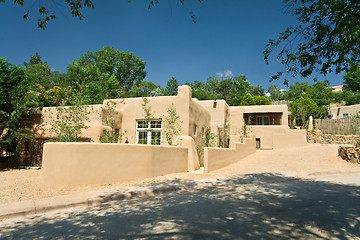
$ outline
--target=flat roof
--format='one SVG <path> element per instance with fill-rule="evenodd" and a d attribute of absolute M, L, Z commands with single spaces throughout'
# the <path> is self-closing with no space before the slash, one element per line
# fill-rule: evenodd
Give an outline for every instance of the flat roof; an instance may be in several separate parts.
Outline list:
<path fill-rule="evenodd" d="M 262 114 L 267 113 L 268 114 L 272 114 L 276 113 L 277 114 L 281 113 L 282 115 L 283 111 L 257 111 L 255 112 L 244 112 L 244 114 Z"/>

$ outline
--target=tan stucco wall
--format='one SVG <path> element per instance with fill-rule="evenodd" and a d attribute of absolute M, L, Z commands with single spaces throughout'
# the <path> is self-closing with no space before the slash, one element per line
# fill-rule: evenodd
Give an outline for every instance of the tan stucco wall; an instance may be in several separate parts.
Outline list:
<path fill-rule="evenodd" d="M 193 98 L 190 103 L 189 114 L 189 130 L 188 135 L 194 138 L 196 144 L 201 144 L 205 136 L 201 133 L 207 128 L 211 128 L 211 116 L 209 112 L 201 105 L 197 99 Z M 194 127 L 196 124 L 196 136 L 194 133 Z"/>
<path fill-rule="evenodd" d="M 70 186 L 96 184 L 107 184 L 132 180 L 148 178 L 171 173 L 180 172 L 186 172 L 188 165 L 188 151 L 186 147 L 153 146 L 141 145 L 119 144 L 83 143 L 45 143 L 42 163 L 41 180 L 42 183 L 49 186 Z"/>
<path fill-rule="evenodd" d="M 288 127 L 288 109 L 287 105 L 261 105 L 259 106 L 238 106 L 230 107 L 230 147 L 235 147 L 235 142 L 239 142 L 241 139 L 242 129 L 244 122 L 243 116 L 245 112 L 254 112 L 258 113 L 275 112 L 282 112 L 281 125 L 248 125 L 248 133 L 254 134 L 256 138 L 260 138 L 261 144 L 261 148 L 277 148 L 281 146 L 280 142 L 284 143 L 284 146 L 299 144 L 306 144 L 306 133 L 298 133 L 292 134 L 292 130 Z M 288 142 L 283 142 L 283 140 L 287 138 Z M 275 135 L 281 135 L 281 136 L 274 137 Z M 276 142 L 274 144 L 274 138 Z"/>
<path fill-rule="evenodd" d="M 211 133 L 213 133 L 217 136 L 221 135 L 220 134 L 220 129 L 224 129 L 225 124 L 227 124 L 227 131 L 229 132 L 230 127 L 229 123 L 230 119 L 230 112 L 229 107 L 225 100 L 216 100 L 216 106 L 214 109 L 214 104 L 215 100 L 202 100 L 198 102 L 210 113 L 211 117 L 211 122 L 210 127 Z M 216 140 L 216 146 L 219 146 L 219 136 Z"/>
<path fill-rule="evenodd" d="M 281 125 L 286 126 L 288 126 L 288 109 L 287 105 L 259 105 L 255 106 L 233 106 L 229 107 L 230 111 L 230 134 L 233 135 L 239 135 L 241 132 L 242 127 L 244 123 L 244 119 L 243 118 L 244 112 L 255 112 L 259 113 L 264 112 L 282 112 Z"/>
<path fill-rule="evenodd" d="M 105 125 L 102 113 L 103 105 L 97 104 L 99 105 L 89 105 L 86 110 L 90 112 L 88 116 L 90 120 L 85 124 L 89 127 L 87 129 L 83 129 L 80 135 L 87 138 L 91 138 L 95 142 L 99 142 L 99 136 L 103 134 L 103 129 L 111 129 Z M 56 107 L 44 107 L 42 111 L 42 123 L 34 127 L 38 129 L 37 136 L 39 138 L 54 138 L 55 134 L 50 131 L 51 127 L 51 122 L 56 120 L 56 111 L 57 113 Z"/>
<path fill-rule="evenodd" d="M 270 149 L 277 148 L 292 147 L 299 146 L 303 146 L 307 144 L 306 137 L 306 130 L 302 130 L 298 129 L 295 130 L 291 129 L 287 126 L 271 126 L 249 126 L 248 131 L 257 138 L 260 138 L 260 147 L 264 149 L 266 148 Z M 241 141 L 241 135 L 231 135 L 230 140 L 230 147 L 234 147 L 234 143 Z"/>
<path fill-rule="evenodd" d="M 275 134 L 273 137 L 273 148 L 278 148 L 297 147 L 305 146 L 308 144 L 306 138 L 306 130 L 302 130 L 298 129 L 297 130 L 287 129 L 284 134 Z"/>
<path fill-rule="evenodd" d="M 333 107 L 330 108 L 330 114 L 332 119 L 339 119 L 343 118 L 343 114 L 347 114 L 354 115 L 358 114 L 360 111 L 360 104 L 356 104 L 356 105 L 345 106 Z"/>
<path fill-rule="evenodd" d="M 245 138 L 243 143 L 238 142 L 234 144 L 236 148 L 204 148 L 204 172 L 207 173 L 214 170 L 227 166 L 238 161 L 247 156 L 256 152 L 256 145 L 255 138 L 254 137 L 250 138 Z"/>
<path fill-rule="evenodd" d="M 229 107 L 225 100 L 216 100 L 216 108 L 214 108 L 214 100 L 202 100 L 198 102 L 211 114 L 211 121 L 212 123 L 216 123 L 219 127 L 225 125 L 226 113 L 228 113 L 227 120 L 229 122 L 230 113 L 229 111 Z"/>

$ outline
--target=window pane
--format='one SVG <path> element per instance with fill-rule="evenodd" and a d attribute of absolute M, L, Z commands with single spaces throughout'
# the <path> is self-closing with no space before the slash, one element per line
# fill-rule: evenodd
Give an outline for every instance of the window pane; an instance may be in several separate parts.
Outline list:
<path fill-rule="evenodd" d="M 160 120 L 156 120 L 158 121 L 151 121 L 151 128 L 162 128 L 162 121 Z"/>
<path fill-rule="evenodd" d="M 140 120 L 138 121 L 137 122 L 137 128 L 148 128 L 148 125 L 146 121 L 144 120 Z"/>
<path fill-rule="evenodd" d="M 263 117 L 257 117 L 257 123 L 255 124 L 259 125 L 263 125 L 262 118 Z"/>
<path fill-rule="evenodd" d="M 268 117 L 264 117 L 264 125 L 270 125 L 270 118 Z"/>
<path fill-rule="evenodd" d="M 139 132 L 138 139 L 138 144 L 147 144 L 147 132 Z"/>
<path fill-rule="evenodd" d="M 161 143 L 161 132 L 155 131 L 157 132 L 151 132 L 151 145 L 160 145 Z"/>

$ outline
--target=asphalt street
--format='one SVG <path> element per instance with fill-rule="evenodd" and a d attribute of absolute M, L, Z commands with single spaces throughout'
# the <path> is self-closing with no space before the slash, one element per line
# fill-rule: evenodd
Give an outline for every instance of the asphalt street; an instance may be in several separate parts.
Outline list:
<path fill-rule="evenodd" d="M 52 212 L 33 217 L 5 220 L 0 223 L 0 239 L 7 239 L 360 239 L 360 187 L 355 185 L 290 178 L 275 174 L 255 174 L 203 183 L 201 187 L 193 182 L 180 182 L 185 186 L 185 190 L 148 197 L 111 202 L 92 207 L 72 209 L 58 213 Z"/>

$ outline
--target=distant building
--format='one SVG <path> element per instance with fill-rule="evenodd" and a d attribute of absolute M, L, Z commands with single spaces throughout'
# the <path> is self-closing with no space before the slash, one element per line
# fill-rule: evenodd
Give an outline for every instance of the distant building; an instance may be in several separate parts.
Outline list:
<path fill-rule="evenodd" d="M 333 90 L 333 92 L 342 92 L 343 91 L 343 87 L 346 85 L 340 85 L 331 87 Z"/>
<path fill-rule="evenodd" d="M 331 106 L 329 110 L 329 117 L 332 119 L 347 119 L 354 115 L 358 114 L 360 111 L 360 104 L 355 104 L 357 105 L 341 106 Z"/>

